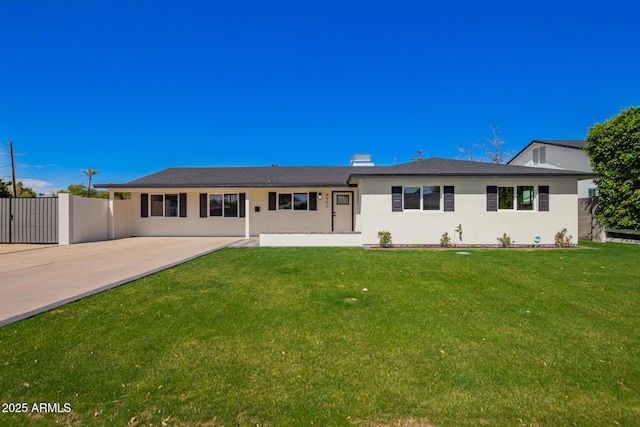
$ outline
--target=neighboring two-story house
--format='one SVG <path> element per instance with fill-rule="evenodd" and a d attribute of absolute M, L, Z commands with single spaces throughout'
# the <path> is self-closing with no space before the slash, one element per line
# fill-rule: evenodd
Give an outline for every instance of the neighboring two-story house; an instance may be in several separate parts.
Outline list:
<path fill-rule="evenodd" d="M 583 140 L 533 140 L 510 160 L 507 164 L 516 165 L 547 168 L 588 172 L 592 173 L 591 163 L 586 151 L 587 141 Z M 578 198 L 586 198 L 595 196 L 596 192 L 596 185 L 592 179 L 578 181 Z"/>

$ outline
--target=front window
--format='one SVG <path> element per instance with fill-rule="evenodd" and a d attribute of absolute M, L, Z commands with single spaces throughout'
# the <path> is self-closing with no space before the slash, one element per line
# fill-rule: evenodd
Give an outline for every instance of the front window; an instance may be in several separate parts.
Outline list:
<path fill-rule="evenodd" d="M 151 195 L 151 216 L 162 217 L 164 214 L 164 197 L 161 193 L 160 195 Z"/>
<path fill-rule="evenodd" d="M 501 210 L 512 210 L 514 206 L 514 187 L 498 187 L 498 208 Z"/>
<path fill-rule="evenodd" d="M 288 210 L 292 209 L 292 194 L 290 193 L 280 193 L 278 196 L 278 209 L 283 210 Z"/>
<path fill-rule="evenodd" d="M 420 209 L 420 187 L 404 187 L 404 210 L 413 209 Z"/>
<path fill-rule="evenodd" d="M 533 210 L 534 202 L 534 191 L 533 186 L 517 186 L 517 210 Z"/>
<path fill-rule="evenodd" d="M 238 217 L 238 194 L 224 194 L 224 217 Z"/>
<path fill-rule="evenodd" d="M 306 193 L 295 193 L 294 196 L 294 201 L 293 206 L 294 210 L 307 210 L 308 208 L 308 194 Z"/>
<path fill-rule="evenodd" d="M 178 194 L 166 194 L 165 197 L 165 217 L 178 217 Z"/>
<path fill-rule="evenodd" d="M 440 186 L 424 186 L 423 189 L 423 210 L 440 210 Z"/>
<path fill-rule="evenodd" d="M 223 198 L 222 194 L 213 194 L 209 196 L 209 215 L 213 217 L 221 217 L 223 214 Z"/>

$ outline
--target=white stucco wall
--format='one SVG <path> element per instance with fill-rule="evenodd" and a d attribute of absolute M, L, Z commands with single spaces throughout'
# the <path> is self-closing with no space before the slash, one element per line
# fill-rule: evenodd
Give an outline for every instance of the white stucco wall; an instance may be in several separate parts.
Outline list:
<path fill-rule="evenodd" d="M 85 198 L 68 194 L 59 194 L 59 245 L 65 245 L 83 242 L 87 242 L 105 240 L 109 240 L 109 201 L 105 199 L 97 199 Z"/>
<path fill-rule="evenodd" d="M 131 235 L 132 207 L 134 203 L 130 200 L 114 200 L 114 238 L 117 239 L 130 237 Z"/>
<path fill-rule="evenodd" d="M 353 200 L 357 203 L 357 188 L 260 188 L 256 189 L 238 188 L 207 188 L 185 189 L 166 188 L 145 190 L 137 189 L 124 189 L 131 192 L 130 223 L 130 235 L 135 236 L 244 236 L 246 216 L 249 220 L 249 232 L 251 236 L 257 236 L 261 233 L 304 232 L 332 232 L 332 191 L 353 192 Z M 213 194 L 231 194 L 248 193 L 249 208 L 245 218 L 208 217 L 200 219 L 200 201 L 199 197 L 200 193 Z M 154 194 L 187 194 L 187 217 L 140 217 L 141 193 Z M 322 198 L 317 200 L 317 211 L 305 210 L 269 210 L 269 191 L 279 193 L 305 193 L 314 192 L 322 194 Z M 259 206 L 259 212 L 255 211 Z"/>
<path fill-rule="evenodd" d="M 455 228 L 461 223 L 463 230 L 463 244 L 497 244 L 497 238 L 506 232 L 517 244 L 532 244 L 536 235 L 541 237 L 541 244 L 554 244 L 555 233 L 566 227 L 577 243 L 578 227 L 578 214 L 577 187 L 575 179 L 552 178 L 467 178 L 379 178 L 360 181 L 361 206 L 360 225 L 364 244 L 378 244 L 377 231 L 390 230 L 394 244 L 439 244 L 441 236 L 446 231 L 453 240 Z M 391 186 L 431 186 L 455 185 L 455 212 L 447 212 L 439 211 L 408 210 L 401 212 L 392 212 Z M 535 211 L 501 210 L 493 213 L 486 210 L 486 189 L 488 185 L 506 186 L 533 185 L 535 189 Z M 538 212 L 538 185 L 548 185 L 550 189 L 550 212 Z"/>

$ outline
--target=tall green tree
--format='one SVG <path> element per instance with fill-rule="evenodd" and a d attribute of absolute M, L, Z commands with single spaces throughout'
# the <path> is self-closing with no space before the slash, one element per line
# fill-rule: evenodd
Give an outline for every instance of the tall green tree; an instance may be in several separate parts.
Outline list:
<path fill-rule="evenodd" d="M 81 184 L 72 184 L 68 185 L 67 189 L 59 191 L 58 193 L 69 193 L 77 196 L 95 198 L 109 198 L 109 193 L 105 191 L 103 192 L 99 192 L 93 188 L 87 188 L 84 184 L 80 183 Z"/>
<path fill-rule="evenodd" d="M 94 188 L 87 189 L 87 188 L 84 184 L 80 183 L 81 184 L 71 184 L 66 187 L 68 188 L 64 190 L 60 190 L 56 193 L 52 195 L 56 198 L 59 193 L 69 193 L 78 196 L 85 197 L 96 198 L 109 199 L 109 191 L 98 191 Z M 115 200 L 125 200 L 130 199 L 130 193 L 122 193 L 116 192 L 114 196 Z"/>
<path fill-rule="evenodd" d="M 36 197 L 36 194 L 34 190 L 28 187 L 25 187 L 21 181 L 17 181 L 16 184 L 16 197 L 23 198 Z M 12 190 L 10 189 L 12 184 L 11 181 L 7 183 L 0 179 L 0 198 L 6 198 L 13 197 Z"/>
<path fill-rule="evenodd" d="M 92 168 L 88 168 L 86 169 L 82 169 L 81 172 L 87 176 L 88 176 L 87 196 L 88 197 L 90 197 L 90 193 L 89 191 L 91 188 L 91 184 L 92 176 L 98 174 L 99 172 L 98 170 L 90 169 Z"/>
<path fill-rule="evenodd" d="M 593 171 L 598 174 L 596 181 L 599 196 L 598 201 L 599 215 L 604 226 L 612 228 L 640 230 L 640 107 L 631 107 L 602 123 L 597 123 L 589 129 L 587 136 L 587 152 L 591 160 Z"/>
<path fill-rule="evenodd" d="M 25 187 L 22 182 L 18 181 L 17 183 L 16 181 L 16 187 L 17 197 L 23 198 L 36 197 L 36 194 L 34 190 L 28 187 Z"/>
<path fill-rule="evenodd" d="M 7 183 L 5 183 L 1 178 L 0 181 L 0 198 L 10 198 L 12 195 Z"/>

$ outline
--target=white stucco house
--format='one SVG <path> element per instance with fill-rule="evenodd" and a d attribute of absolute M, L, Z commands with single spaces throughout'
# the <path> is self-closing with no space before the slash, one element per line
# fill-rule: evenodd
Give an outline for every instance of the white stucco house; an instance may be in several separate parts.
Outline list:
<path fill-rule="evenodd" d="M 535 167 L 580 171 L 592 173 L 592 169 L 590 159 L 586 153 L 587 141 L 583 140 L 533 140 L 511 159 L 507 164 Z M 596 196 L 596 186 L 592 178 L 585 180 L 580 180 L 578 184 L 578 198 L 586 198 Z"/>
<path fill-rule="evenodd" d="M 554 168 L 536 168 L 514 165 L 503 165 L 437 158 L 431 158 L 390 166 L 352 166 L 171 168 L 122 184 L 97 184 L 97 188 L 106 188 L 113 196 L 114 192 L 131 192 L 131 200 L 111 210 L 111 238 L 132 236 L 259 236 L 262 246 L 356 246 L 378 243 L 377 231 L 391 231 L 394 244 L 438 244 L 443 233 L 452 234 L 457 225 L 462 225 L 465 244 L 497 244 L 496 238 L 506 232 L 516 243 L 529 244 L 538 236 L 541 244 L 553 244 L 555 233 L 566 227 L 568 233 L 577 236 L 578 220 L 578 180 L 594 177 L 591 173 Z"/>

